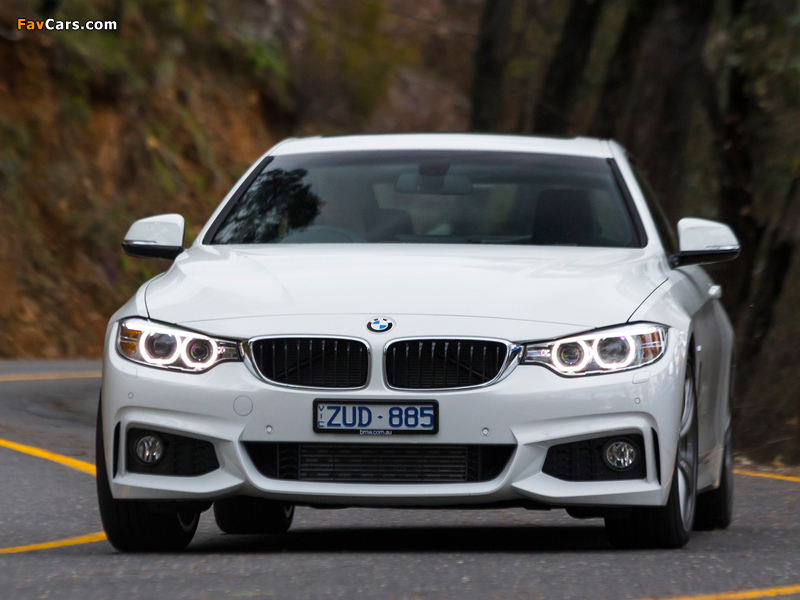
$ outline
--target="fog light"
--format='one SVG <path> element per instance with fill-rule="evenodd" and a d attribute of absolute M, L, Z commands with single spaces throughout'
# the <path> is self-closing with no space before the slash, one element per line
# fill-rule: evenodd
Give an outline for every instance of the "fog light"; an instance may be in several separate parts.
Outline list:
<path fill-rule="evenodd" d="M 635 465 L 639 458 L 639 452 L 636 446 L 627 440 L 621 439 L 612 440 L 607 443 L 603 453 L 604 460 L 609 467 L 615 470 L 625 470 L 629 469 Z"/>
<path fill-rule="evenodd" d="M 144 464 L 152 466 L 159 462 L 163 456 L 164 450 L 164 445 L 159 437 L 151 434 L 140 436 L 135 445 L 135 453 L 138 459 Z"/>

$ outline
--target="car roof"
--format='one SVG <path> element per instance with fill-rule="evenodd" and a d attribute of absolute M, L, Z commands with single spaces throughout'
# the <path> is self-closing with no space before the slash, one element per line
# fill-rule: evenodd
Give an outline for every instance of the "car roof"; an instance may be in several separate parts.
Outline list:
<path fill-rule="evenodd" d="M 417 150 L 523 152 L 604 158 L 608 158 L 612 156 L 608 142 L 604 140 L 579 137 L 568 139 L 513 135 L 469 134 L 450 134 L 433 133 L 429 134 L 409 134 L 361 135 L 330 137 L 291 138 L 281 142 L 269 151 L 269 155 L 285 155 L 326 152 L 369 151 L 413 151 Z"/>

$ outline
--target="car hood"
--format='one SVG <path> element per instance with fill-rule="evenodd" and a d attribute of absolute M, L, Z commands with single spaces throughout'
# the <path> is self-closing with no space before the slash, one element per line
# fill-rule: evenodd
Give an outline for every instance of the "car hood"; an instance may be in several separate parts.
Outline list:
<path fill-rule="evenodd" d="M 197 322 L 225 319 L 309 315 L 349 315 L 382 316 L 415 315 L 496 318 L 563 324 L 589 328 L 625 322 L 652 291 L 667 278 L 659 260 L 642 249 L 556 247 L 422 245 L 306 245 L 196 246 L 183 253 L 166 273 L 154 279 L 146 289 L 146 305 L 151 319 L 197 327 Z"/>

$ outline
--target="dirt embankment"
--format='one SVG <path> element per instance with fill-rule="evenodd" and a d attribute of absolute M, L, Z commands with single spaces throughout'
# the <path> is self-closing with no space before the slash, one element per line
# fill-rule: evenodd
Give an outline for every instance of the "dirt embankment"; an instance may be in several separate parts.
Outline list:
<path fill-rule="evenodd" d="M 242 77 L 201 61 L 171 60 L 162 67 L 169 75 L 136 82 L 85 69 L 76 75 L 70 54 L 47 34 L 36 32 L 16 41 L 0 38 L 0 284 L 0 357 L 83 357 L 100 355 L 106 320 L 146 277 L 164 267 L 154 261 L 129 261 L 120 250 L 120 242 L 132 220 L 161 212 L 180 212 L 187 218 L 189 239 L 193 236 L 244 168 L 283 134 L 280 124 L 272 130 L 265 124 L 262 92 Z"/>
<path fill-rule="evenodd" d="M 359 132 L 465 130 L 472 58 L 470 46 L 480 12 L 446 0 L 364 0 L 355 4 L 329 0 L 286 3 L 237 0 L 111 2 L 86 0 L 56 3 L 10 0 L 0 5 L 0 357 L 99 357 L 107 319 L 138 285 L 165 267 L 162 262 L 127 259 L 119 245 L 132 220 L 173 211 L 186 216 L 188 244 L 235 180 L 255 158 L 283 136 Z M 44 19 L 49 16 L 58 19 L 118 19 L 118 31 L 16 31 L 17 18 Z"/>

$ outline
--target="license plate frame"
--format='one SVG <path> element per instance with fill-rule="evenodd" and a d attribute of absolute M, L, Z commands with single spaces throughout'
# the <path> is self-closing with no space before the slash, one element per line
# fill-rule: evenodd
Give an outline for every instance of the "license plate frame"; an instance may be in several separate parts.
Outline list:
<path fill-rule="evenodd" d="M 312 420 L 314 432 L 324 434 L 355 435 L 363 437 L 392 437 L 398 435 L 436 435 L 439 431 L 439 403 L 435 400 L 404 400 L 395 402 L 382 400 L 341 400 L 330 398 L 321 398 L 313 400 Z M 319 427 L 318 416 L 318 406 L 323 403 L 338 406 L 355 406 L 370 407 L 379 406 L 391 408 L 400 407 L 404 409 L 409 406 L 428 407 L 433 408 L 433 426 L 429 428 L 395 429 L 388 427 L 382 429 L 376 428 L 362 429 L 356 426 L 352 427 Z"/>

